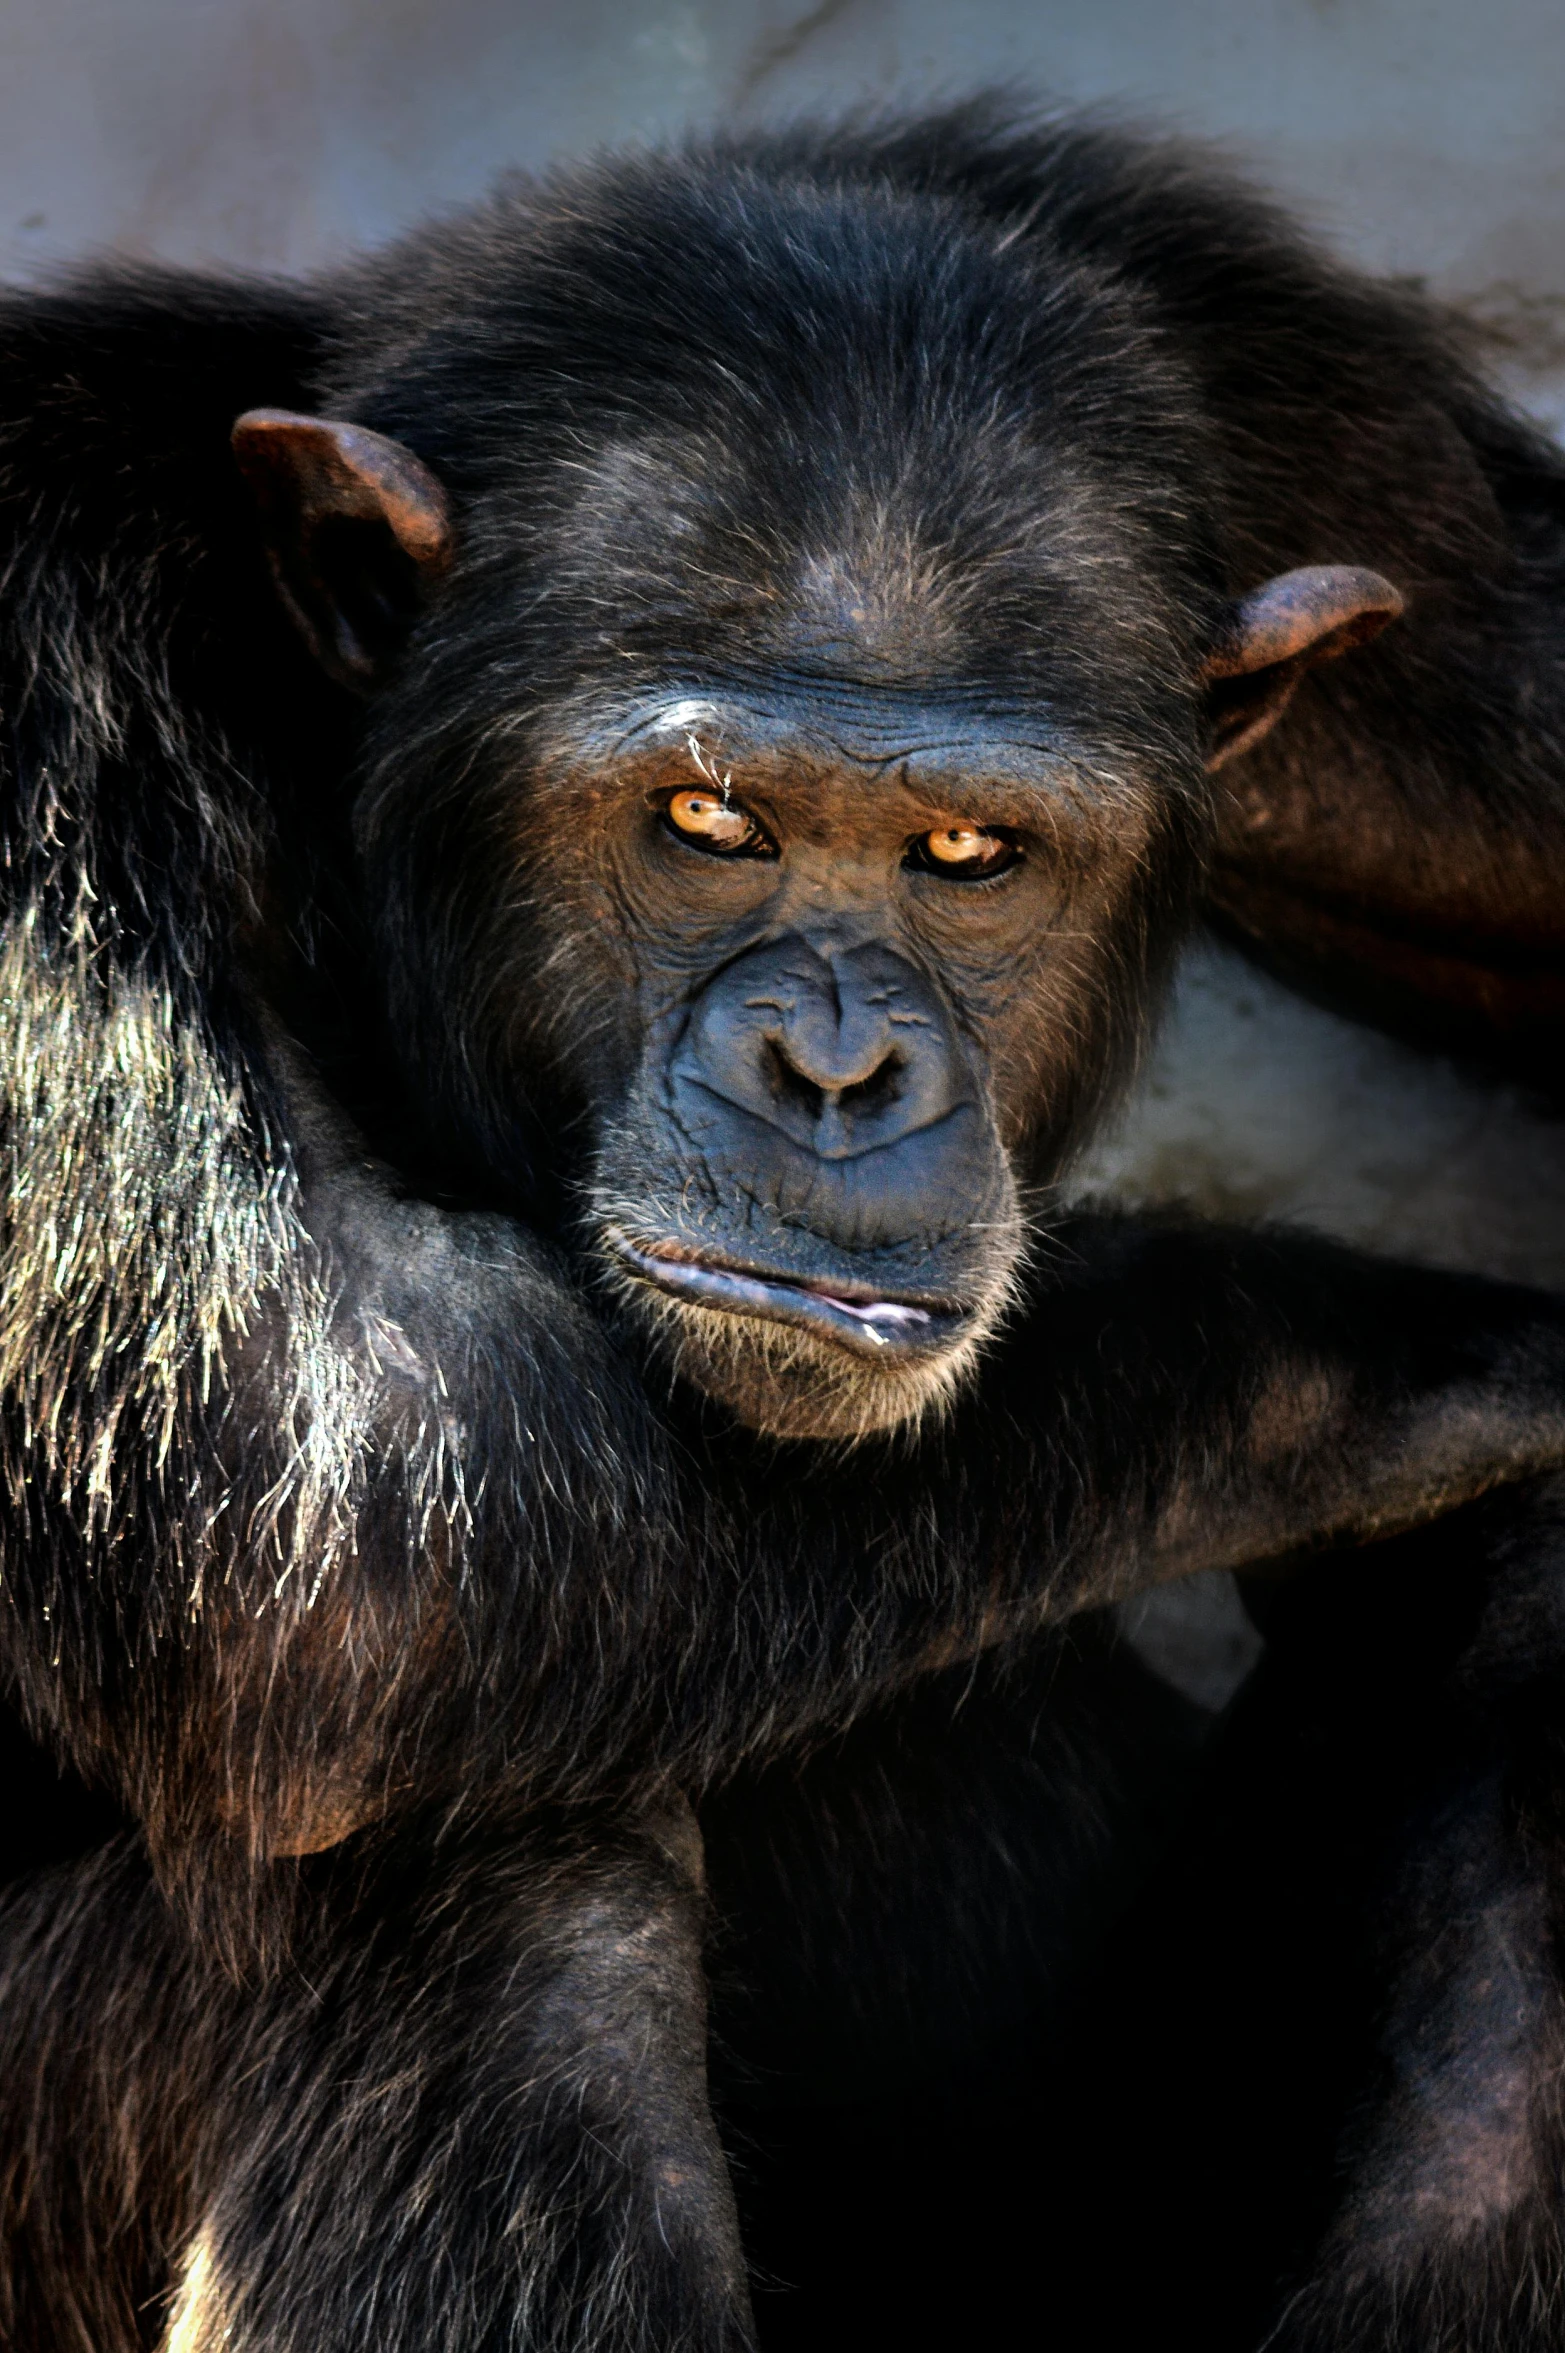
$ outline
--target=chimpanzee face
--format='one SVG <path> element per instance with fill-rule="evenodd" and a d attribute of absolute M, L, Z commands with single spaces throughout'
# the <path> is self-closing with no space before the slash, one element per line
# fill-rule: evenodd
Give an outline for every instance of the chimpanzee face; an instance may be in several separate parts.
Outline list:
<path fill-rule="evenodd" d="M 635 715 L 605 760 L 562 759 L 550 790 L 521 797 L 524 826 L 563 834 L 560 855 L 540 844 L 527 895 L 544 935 L 550 997 L 594 1005 L 617 1050 L 580 1057 L 590 1076 L 592 1231 L 623 1299 L 679 1370 L 754 1426 L 793 1436 L 847 1436 L 904 1422 L 947 1394 L 1003 1311 L 1026 1245 L 1022 1191 L 1075 1125 L 1087 1040 L 1094 1077 L 1112 1055 L 1104 1011 L 1124 993 L 1123 942 L 1158 814 L 1149 795 L 1090 783 L 1063 758 L 976 736 L 948 714 L 844 709 L 834 745 L 744 705 L 680 698 Z"/>

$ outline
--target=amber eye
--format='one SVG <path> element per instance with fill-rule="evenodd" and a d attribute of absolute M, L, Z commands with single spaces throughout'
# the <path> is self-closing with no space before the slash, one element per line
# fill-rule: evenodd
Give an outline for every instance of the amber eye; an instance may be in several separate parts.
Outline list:
<path fill-rule="evenodd" d="M 957 879 L 974 878 L 995 874 L 1018 862 L 1021 853 L 1009 832 L 979 827 L 965 820 L 939 826 L 916 839 L 909 848 L 909 863 L 919 869 Z"/>
<path fill-rule="evenodd" d="M 773 855 L 773 846 L 766 835 L 742 807 L 716 792 L 699 788 L 677 791 L 664 803 L 664 815 L 671 829 L 694 847 L 720 855 Z"/>

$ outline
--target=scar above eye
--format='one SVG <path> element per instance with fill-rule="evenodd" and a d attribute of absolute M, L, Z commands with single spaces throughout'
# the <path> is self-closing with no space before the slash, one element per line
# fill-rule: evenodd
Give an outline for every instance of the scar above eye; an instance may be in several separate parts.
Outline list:
<path fill-rule="evenodd" d="M 718 716 L 716 706 L 709 701 L 696 698 L 685 698 L 674 702 L 664 708 L 650 724 L 650 732 L 657 734 L 670 734 L 688 737 L 703 725 L 710 725 Z"/>
<path fill-rule="evenodd" d="M 732 770 L 726 770 L 719 776 L 717 762 L 707 756 L 695 732 L 687 732 L 686 743 L 692 760 L 703 780 L 721 793 L 724 810 L 730 806 L 732 782 Z"/>

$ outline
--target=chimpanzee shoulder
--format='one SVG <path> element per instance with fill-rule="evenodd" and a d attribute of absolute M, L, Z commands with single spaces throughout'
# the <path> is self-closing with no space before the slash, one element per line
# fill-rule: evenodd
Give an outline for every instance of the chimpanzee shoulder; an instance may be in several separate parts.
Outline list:
<path fill-rule="evenodd" d="M 0 669 L 10 726 L 0 813 L 10 905 L 41 889 L 61 908 L 87 871 L 155 968 L 189 982 L 213 978 L 212 936 L 233 922 L 236 886 L 267 826 L 257 762 L 297 775 L 342 756 L 328 701 L 277 615 L 227 444 L 232 408 L 263 380 L 277 400 L 306 399 L 330 318 L 329 304 L 306 288 L 104 263 L 51 290 L 0 299 L 0 551 L 7 605 Z"/>

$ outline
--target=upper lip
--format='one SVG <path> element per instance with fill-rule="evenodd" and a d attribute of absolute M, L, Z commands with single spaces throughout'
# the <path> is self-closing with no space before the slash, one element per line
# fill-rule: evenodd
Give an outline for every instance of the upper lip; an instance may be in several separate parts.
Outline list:
<path fill-rule="evenodd" d="M 864 1354 L 915 1353 L 948 1339 L 953 1327 L 965 1320 L 965 1312 L 944 1298 L 892 1290 L 849 1278 L 840 1280 L 757 1266 L 676 1239 L 638 1240 L 616 1230 L 605 1237 L 617 1257 L 635 1274 L 672 1294 L 731 1312 L 758 1313 L 820 1331 Z"/>

